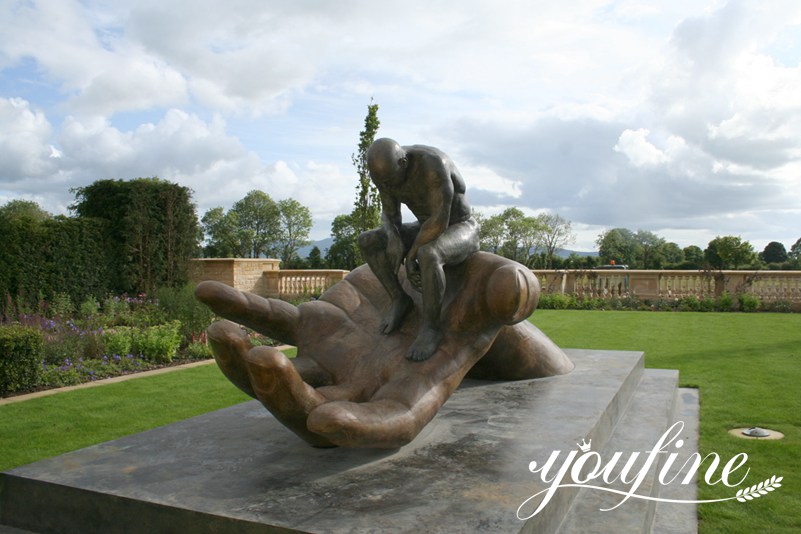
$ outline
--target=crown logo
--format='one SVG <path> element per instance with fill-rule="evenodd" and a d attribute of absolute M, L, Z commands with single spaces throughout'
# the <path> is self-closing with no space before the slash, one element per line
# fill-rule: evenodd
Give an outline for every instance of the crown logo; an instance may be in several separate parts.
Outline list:
<path fill-rule="evenodd" d="M 577 444 L 580 450 L 585 453 L 591 450 L 591 444 L 592 440 L 586 441 L 583 438 L 581 443 Z"/>

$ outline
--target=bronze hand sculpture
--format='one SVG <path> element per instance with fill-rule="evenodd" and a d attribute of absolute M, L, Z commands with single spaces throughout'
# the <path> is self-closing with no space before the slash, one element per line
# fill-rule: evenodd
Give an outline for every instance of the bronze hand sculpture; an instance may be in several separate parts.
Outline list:
<path fill-rule="evenodd" d="M 312 445 L 323 447 L 338 446 L 394 448 L 409 443 L 432 418 L 465 377 L 516 380 L 568 373 L 574 366 L 560 349 L 525 319 L 533 312 L 540 294 L 537 278 L 520 263 L 479 251 L 460 264 L 444 267 L 445 285 L 441 300 L 442 314 L 437 326 L 441 335 L 435 351 L 425 362 L 407 359 L 409 348 L 416 342 L 423 317 L 422 300 L 401 270 L 398 283 L 410 300 L 404 319 L 389 336 L 380 328 L 394 302 L 368 266 L 359 267 L 317 299 L 299 306 L 242 292 L 217 282 L 201 282 L 195 295 L 219 315 L 284 342 L 297 345 L 297 357 L 291 360 L 274 348 L 251 345 L 245 332 L 235 323 L 223 320 L 209 327 L 209 341 L 222 372 L 244 392 L 258 399 L 279 421 Z"/>

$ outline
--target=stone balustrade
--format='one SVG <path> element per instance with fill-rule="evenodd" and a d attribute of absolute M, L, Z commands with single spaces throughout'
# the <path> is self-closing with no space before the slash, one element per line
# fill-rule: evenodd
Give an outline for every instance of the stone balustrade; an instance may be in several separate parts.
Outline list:
<path fill-rule="evenodd" d="M 311 295 L 318 295 L 337 282 L 343 279 L 349 271 L 345 270 L 282 270 L 275 272 L 269 271 L 264 273 L 268 281 L 268 286 L 273 290 L 271 295 L 265 295 L 275 298 L 294 298 Z"/>
<path fill-rule="evenodd" d="M 579 298 L 607 298 L 627 296 L 634 296 L 642 300 L 666 298 L 681 298 L 689 296 L 714 298 L 725 292 L 735 295 L 746 293 L 754 295 L 764 301 L 778 301 L 801 302 L 801 271 L 727 271 L 599 269 L 595 270 L 533 270 L 540 280 L 543 293 L 548 294 L 557 293 L 574 295 Z"/>
<path fill-rule="evenodd" d="M 642 300 L 683 298 L 689 296 L 714 298 L 725 292 L 735 295 L 746 293 L 754 295 L 763 301 L 801 302 L 801 271 L 723 271 L 594 269 L 590 270 L 532 270 L 538 276 L 544 294 L 558 293 L 574 295 L 578 298 L 605 298 L 633 296 Z M 196 283 L 205 280 L 216 280 L 241 290 L 267 297 L 291 299 L 306 295 L 317 295 L 344 278 L 348 270 L 280 270 L 280 259 L 209 258 L 192 260 L 191 279 Z"/>
<path fill-rule="evenodd" d="M 309 295 L 317 295 L 338 281 L 343 279 L 348 272 L 344 270 L 280 270 L 280 260 L 267 258 L 252 259 L 238 258 L 205 258 L 191 260 L 190 277 L 195 284 L 205 280 L 219 281 L 240 290 L 250 292 L 264 297 L 289 299 Z"/>

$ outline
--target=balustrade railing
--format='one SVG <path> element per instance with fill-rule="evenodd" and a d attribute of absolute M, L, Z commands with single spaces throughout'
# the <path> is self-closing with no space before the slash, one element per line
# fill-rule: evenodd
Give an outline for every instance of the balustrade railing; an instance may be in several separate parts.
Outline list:
<path fill-rule="evenodd" d="M 311 295 L 318 295 L 340 280 L 342 280 L 348 271 L 342 270 L 280 270 L 278 273 L 278 293 L 282 298 L 286 297 L 290 298 Z"/>
<path fill-rule="evenodd" d="M 600 270 L 534 270 L 540 281 L 544 294 L 560 293 L 574 295 L 578 298 L 606 298 L 631 296 L 643 299 L 678 299 L 690 296 L 715 298 L 726 292 L 734 295 L 751 294 L 764 301 L 778 301 L 801 302 L 801 271 L 727 271 L 598 269 Z"/>
<path fill-rule="evenodd" d="M 690 296 L 715 298 L 726 292 L 732 295 L 751 294 L 766 302 L 775 301 L 801 302 L 801 271 L 724 271 L 593 269 L 589 270 L 534 270 L 540 281 L 544 294 L 560 293 L 574 295 L 578 298 L 607 298 L 631 296 L 644 300 L 655 299 L 679 299 Z M 192 278 L 196 282 L 203 280 L 217 280 L 242 290 L 273 298 L 290 298 L 318 294 L 344 278 L 348 271 L 342 270 L 283 270 L 279 268 L 279 260 L 265 259 L 237 259 L 205 259 L 193 260 Z"/>

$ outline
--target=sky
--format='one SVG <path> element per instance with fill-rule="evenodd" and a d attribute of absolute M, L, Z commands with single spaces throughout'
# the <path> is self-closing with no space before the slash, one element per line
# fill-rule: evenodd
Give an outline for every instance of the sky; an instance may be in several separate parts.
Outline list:
<path fill-rule="evenodd" d="M 650 231 L 682 246 L 705 246 L 715 236 L 739 235 L 760 251 L 772 240 L 790 247 L 801 235 L 801 3 L 796 0 L 592 0 L 550 1 L 410 0 L 394 3 L 357 0 L 136 0 L 0 0 L 0 205 L 14 199 L 32 200 L 51 213 L 68 215 L 74 189 L 101 180 L 157 176 L 191 188 L 199 216 L 217 205 L 228 209 L 251 189 L 263 190 L 275 200 L 293 198 L 310 208 L 315 224 L 310 238 L 325 239 L 334 216 L 351 211 L 356 194 L 357 173 L 351 161 L 371 98 L 379 105 L 380 137 L 390 137 L 405 145 L 428 144 L 449 154 L 466 180 L 470 205 L 487 216 L 514 205 L 529 214 L 556 213 L 571 221 L 577 239 L 571 249 L 591 251 L 600 232 L 616 227 Z"/>

